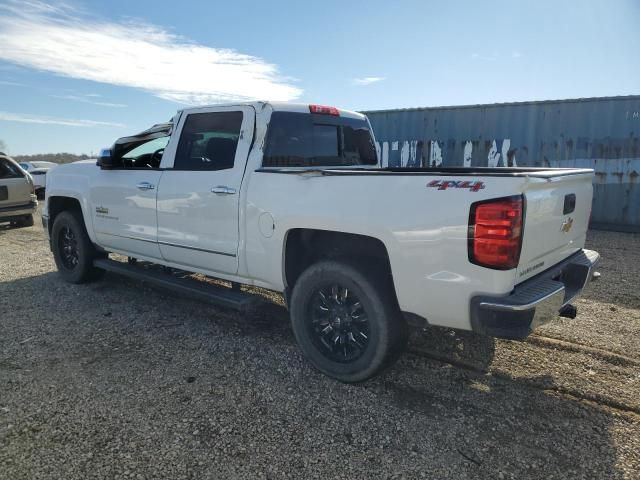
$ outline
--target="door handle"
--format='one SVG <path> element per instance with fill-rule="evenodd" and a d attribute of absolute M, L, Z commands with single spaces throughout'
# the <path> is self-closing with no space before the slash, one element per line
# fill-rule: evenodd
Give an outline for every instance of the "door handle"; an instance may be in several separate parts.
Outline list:
<path fill-rule="evenodd" d="M 219 185 L 220 186 L 212 187 L 211 192 L 216 194 L 223 195 L 231 195 L 236 193 L 236 189 L 231 187 Z"/>
<path fill-rule="evenodd" d="M 155 189 L 155 185 L 152 184 L 148 182 L 141 182 L 137 184 L 136 187 L 141 190 L 151 190 Z"/>

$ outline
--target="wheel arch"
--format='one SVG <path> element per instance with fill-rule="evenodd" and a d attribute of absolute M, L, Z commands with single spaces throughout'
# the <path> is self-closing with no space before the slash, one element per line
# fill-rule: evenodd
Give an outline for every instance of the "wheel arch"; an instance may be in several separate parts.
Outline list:
<path fill-rule="evenodd" d="M 62 211 L 76 211 L 81 217 L 88 235 L 92 242 L 95 242 L 91 225 L 83 208 L 82 201 L 79 199 L 71 196 L 61 195 L 54 195 L 47 198 L 47 209 L 48 219 L 47 226 L 49 235 L 51 235 L 52 228 L 56 218 Z"/>
<path fill-rule="evenodd" d="M 287 231 L 284 242 L 282 268 L 285 289 L 284 293 L 286 301 L 288 302 L 295 283 L 305 269 L 311 265 L 321 260 L 339 260 L 351 263 L 362 263 L 369 266 L 374 266 L 386 277 L 393 289 L 393 297 L 397 299 L 390 260 L 387 248 L 381 240 L 371 236 L 327 230 L 307 228 L 297 228 Z"/>

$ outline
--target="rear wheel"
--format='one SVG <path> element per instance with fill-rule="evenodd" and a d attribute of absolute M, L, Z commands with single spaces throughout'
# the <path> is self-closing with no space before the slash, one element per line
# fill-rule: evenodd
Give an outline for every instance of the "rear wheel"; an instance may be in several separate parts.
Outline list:
<path fill-rule="evenodd" d="M 101 255 L 96 249 L 89 238 L 80 215 L 76 212 L 64 211 L 57 215 L 52 228 L 51 239 L 54 258 L 59 272 L 66 281 L 72 283 L 82 283 L 100 278 L 105 272 L 93 266 L 93 260 Z"/>
<path fill-rule="evenodd" d="M 376 270 L 334 261 L 322 261 L 309 267 L 296 282 L 291 299 L 291 314 L 293 330 L 300 347 L 311 363 L 322 372 L 341 381 L 349 383 L 363 381 L 377 374 L 396 360 L 405 348 L 407 340 L 407 327 L 390 289 L 382 274 Z"/>

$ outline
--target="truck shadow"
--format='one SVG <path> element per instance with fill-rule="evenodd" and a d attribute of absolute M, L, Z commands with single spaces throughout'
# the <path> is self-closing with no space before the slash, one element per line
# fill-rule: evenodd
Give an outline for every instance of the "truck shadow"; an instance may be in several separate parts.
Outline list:
<path fill-rule="evenodd" d="M 80 286 L 64 284 L 55 272 L 0 284 L 0 311 L 12 315 L 11 325 L 0 340 L 0 377 L 11 376 L 21 363 L 30 361 L 23 352 L 32 348 L 40 359 L 52 357 L 68 365 L 78 365 L 97 382 L 116 382 L 118 390 L 132 387 L 112 372 L 145 371 L 138 378 L 151 382 L 153 378 L 184 384 L 184 378 L 202 378 L 221 389 L 238 390 L 238 383 L 266 415 L 290 420 L 292 410 L 307 411 L 309 399 L 326 396 L 326 403 L 314 405 L 315 415 L 288 425 L 303 439 L 307 430 L 327 440 L 327 451 L 358 453 L 364 444 L 376 445 L 374 454 L 367 457 L 371 473 L 391 469 L 411 479 L 427 471 L 440 478 L 515 478 L 623 478 L 615 435 L 625 421 L 618 412 L 547 390 L 532 388 L 531 384 L 484 374 L 491 362 L 495 348 L 492 339 L 443 329 L 431 328 L 413 333 L 409 353 L 384 375 L 360 385 L 342 385 L 315 372 L 304 361 L 296 348 L 285 308 L 271 303 L 242 316 L 147 287 L 141 283 L 108 274 L 102 282 Z M 189 394 L 178 388 L 166 390 L 162 395 L 180 395 L 189 400 L 190 417 L 208 416 L 216 407 L 212 396 Z M 210 379 L 213 370 L 196 370 L 232 362 L 228 348 L 243 358 L 244 370 Z M 179 424 L 181 418 L 168 416 L 162 402 L 150 396 L 146 407 L 149 418 L 161 418 L 162 422 Z M 313 454 L 318 445 L 292 444 L 272 432 L 275 441 L 280 441 L 283 455 L 295 449 Z M 478 367 L 471 369 L 419 354 L 427 350 Z M 338 415 L 345 420 L 343 429 L 337 433 L 323 419 Z M 81 380 L 68 380 L 74 388 L 94 394 Z M 33 361 L 27 369 L 34 377 L 44 364 Z M 269 434 L 272 424 L 257 416 L 255 421 Z M 272 385 L 268 401 L 258 386 L 266 382 Z M 448 463 L 449 473 L 433 470 L 433 463 Z M 276 355 L 252 358 L 256 351 L 276 351 Z M 246 402 L 240 400 L 237 408 L 226 413 L 233 417 Z M 58 337 L 65 335 L 65 349 L 60 351 Z M 54 376 L 43 381 L 43 389 L 57 380 Z M 171 367 L 179 354 L 181 369 Z M 72 303 L 59 301 L 64 295 L 72 299 Z M 177 344 L 189 346 L 174 353 Z M 553 384 L 552 377 L 544 379 L 546 384 Z M 97 390 L 110 396 L 109 389 Z M 327 473 L 333 464 L 326 461 Z M 35 340 L 19 345 L 32 336 Z"/>

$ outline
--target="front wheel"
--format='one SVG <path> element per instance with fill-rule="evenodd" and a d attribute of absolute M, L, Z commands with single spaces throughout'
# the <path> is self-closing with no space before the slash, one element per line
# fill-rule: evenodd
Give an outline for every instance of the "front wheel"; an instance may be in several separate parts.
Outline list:
<path fill-rule="evenodd" d="M 56 216 L 51 233 L 52 250 L 57 268 L 64 280 L 70 283 L 82 283 L 97 279 L 103 275 L 104 271 L 93 266 L 93 261 L 99 254 L 89 238 L 80 215 L 69 211 L 64 211 Z"/>
<path fill-rule="evenodd" d="M 291 317 L 294 334 L 303 352 L 311 363 L 320 371 L 340 381 L 350 383 L 363 381 L 377 374 L 395 361 L 406 347 L 407 337 L 407 327 L 391 291 L 392 286 L 379 271 L 335 261 L 322 261 L 311 266 L 301 275 L 294 287 L 291 299 Z"/>

